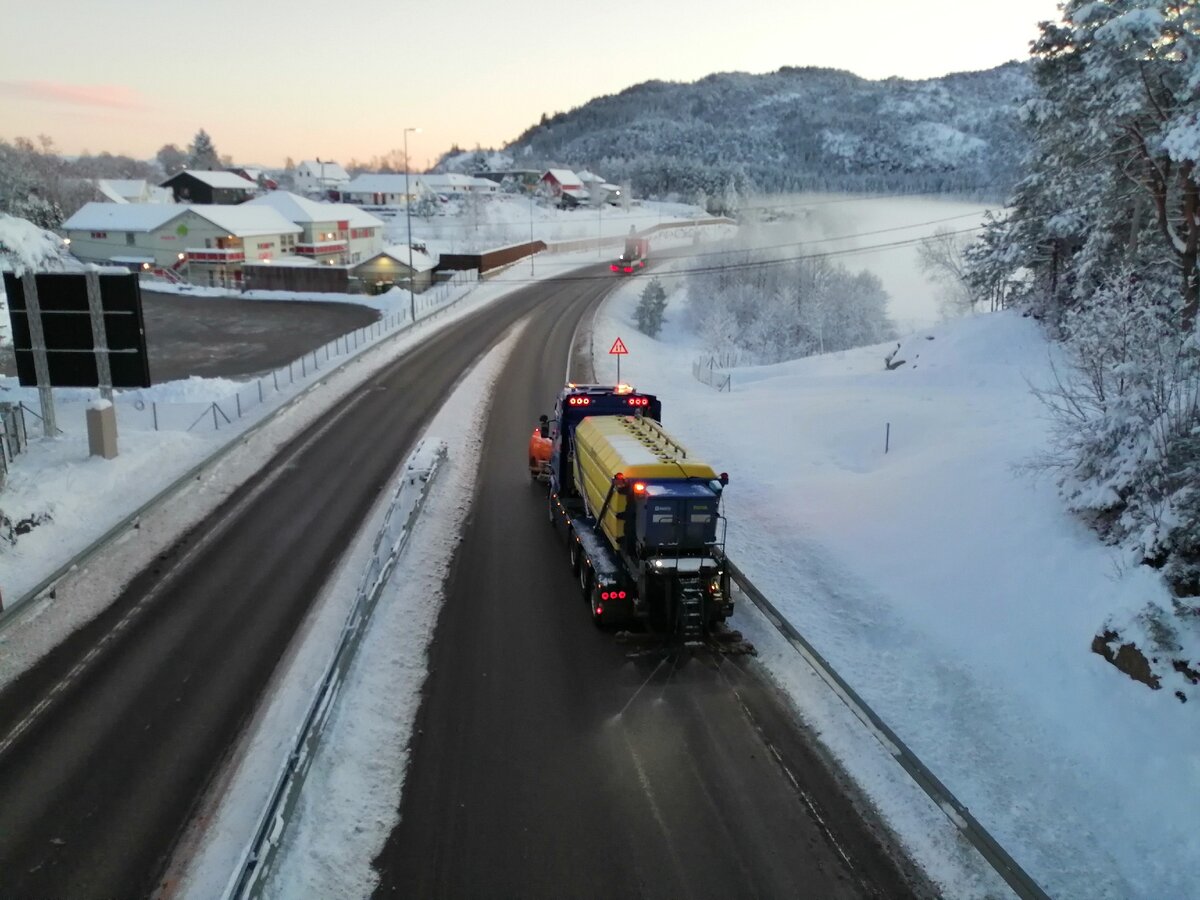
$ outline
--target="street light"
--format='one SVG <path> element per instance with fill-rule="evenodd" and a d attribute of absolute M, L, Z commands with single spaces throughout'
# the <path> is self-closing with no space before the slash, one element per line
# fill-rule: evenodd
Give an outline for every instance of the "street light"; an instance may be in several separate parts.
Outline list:
<path fill-rule="evenodd" d="M 409 171 L 411 167 L 407 147 L 407 134 L 411 132 L 420 133 L 421 127 L 403 128 L 405 167 L 406 203 L 407 238 L 408 242 L 409 279 L 410 295 L 410 314 L 411 320 L 415 325 L 415 311 L 414 272 L 412 258 L 411 215 L 411 194 L 409 180 Z"/>

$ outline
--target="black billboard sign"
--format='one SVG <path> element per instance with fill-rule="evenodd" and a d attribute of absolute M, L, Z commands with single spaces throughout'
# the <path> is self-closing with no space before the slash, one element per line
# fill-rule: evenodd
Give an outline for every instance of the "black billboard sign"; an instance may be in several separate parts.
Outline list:
<path fill-rule="evenodd" d="M 36 288 L 46 346 L 50 380 L 52 387 L 99 387 L 99 379 L 85 273 L 36 273 Z M 136 273 L 99 273 L 99 283 L 112 385 L 118 388 L 151 387 L 139 282 Z M 31 333 L 23 281 L 11 272 L 4 272 L 4 281 L 8 302 L 19 381 L 22 386 L 37 386 Z"/>

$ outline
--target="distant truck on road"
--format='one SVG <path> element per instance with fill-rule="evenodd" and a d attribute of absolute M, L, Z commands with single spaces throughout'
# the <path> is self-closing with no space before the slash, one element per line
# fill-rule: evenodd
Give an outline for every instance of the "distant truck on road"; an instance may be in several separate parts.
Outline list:
<path fill-rule="evenodd" d="M 571 567 L 595 624 L 641 621 L 655 634 L 688 642 L 705 641 L 733 611 L 729 568 L 724 549 L 726 521 L 721 511 L 721 498 L 729 476 L 719 474 L 666 432 L 660 423 L 661 406 L 657 398 L 624 385 L 567 385 L 559 394 L 552 419 L 546 416 L 530 438 L 530 476 L 548 481 L 548 517 L 551 524 L 566 536 Z"/>
<path fill-rule="evenodd" d="M 645 267 L 649 249 L 649 239 L 642 237 L 631 236 L 626 238 L 623 253 L 610 267 L 611 271 L 624 274 L 631 274 Z"/>

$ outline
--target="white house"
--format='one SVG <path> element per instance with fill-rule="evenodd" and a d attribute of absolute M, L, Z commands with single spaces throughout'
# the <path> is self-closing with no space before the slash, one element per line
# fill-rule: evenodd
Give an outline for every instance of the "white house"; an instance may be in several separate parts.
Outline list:
<path fill-rule="evenodd" d="M 285 218 L 301 227 L 302 234 L 294 249 L 297 255 L 324 262 L 333 261 L 344 264 L 353 264 L 382 252 L 384 221 L 351 204 L 318 202 L 284 191 L 274 191 L 249 201 L 245 206 L 265 206 L 276 210 Z"/>
<path fill-rule="evenodd" d="M 303 229 L 269 206 L 219 205 L 122 204 L 91 202 L 73 215 L 61 226 L 73 255 L 86 262 L 112 263 L 202 285 L 239 286 L 242 280 L 242 265 L 248 260 L 269 260 L 293 257 Z"/>
<path fill-rule="evenodd" d="M 297 166 L 293 178 L 295 190 L 300 193 L 325 195 L 330 191 L 340 191 L 345 184 L 351 180 L 349 175 L 336 161 L 319 160 L 304 160 Z"/>
<path fill-rule="evenodd" d="M 362 174 L 351 180 L 340 189 L 340 197 L 345 202 L 366 206 L 391 206 L 404 204 L 409 193 L 414 201 L 433 192 L 426 182 L 428 176 L 414 173 L 402 174 Z"/>
<path fill-rule="evenodd" d="M 488 179 L 457 173 L 444 173 L 421 175 L 424 185 L 435 193 L 450 196 L 461 196 L 467 194 L 494 194 L 499 192 L 499 184 Z"/>
<path fill-rule="evenodd" d="M 110 202 L 119 203 L 175 203 L 171 189 L 154 185 L 143 179 L 96 179 L 94 183 L 98 192 Z"/>

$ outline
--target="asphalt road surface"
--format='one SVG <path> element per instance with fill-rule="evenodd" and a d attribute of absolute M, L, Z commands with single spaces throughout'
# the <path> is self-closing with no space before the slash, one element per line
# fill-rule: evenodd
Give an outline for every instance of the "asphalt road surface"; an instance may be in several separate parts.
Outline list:
<path fill-rule="evenodd" d="M 432 665 L 398 826 L 380 857 L 381 896 L 723 896 L 900 897 L 911 893 L 870 825 L 859 816 L 749 659 L 629 660 L 611 636 L 594 630 L 568 571 L 565 550 L 546 523 L 544 489 L 530 485 L 524 469 L 528 431 L 558 389 L 574 324 L 608 291 L 606 281 L 534 285 L 442 332 L 365 384 L 331 429 L 303 434 L 268 463 L 249 486 L 141 574 L 110 609 L 0 694 L 0 897 L 143 897 L 158 890 L 171 852 L 229 754 L 297 627 L 376 497 L 462 373 L 513 322 L 537 308 L 504 378 L 487 426 L 483 476 L 432 649 Z"/>
<path fill-rule="evenodd" d="M 300 436 L 266 464 L 262 474 L 137 578 L 111 608 L 0 694 L 0 898 L 135 897 L 151 894 L 190 815 L 233 746 L 298 625 L 378 495 L 464 371 L 518 318 L 557 293 L 555 287 L 527 289 L 446 329 L 368 382 L 333 427 Z M 96 645 L 103 649 L 81 663 Z"/>
<path fill-rule="evenodd" d="M 431 673 L 417 722 L 399 823 L 375 863 L 383 876 L 375 897 L 658 897 L 667 898 L 798 897 L 831 898 L 912 896 L 912 890 L 880 847 L 875 829 L 860 817 L 749 658 L 650 655 L 630 660 L 628 648 L 594 627 L 569 567 L 565 544 L 548 524 L 546 487 L 530 483 L 526 466 L 527 437 L 540 412 L 550 413 L 566 366 L 568 343 L 582 307 L 576 302 L 541 314 L 520 339 L 490 413 L 474 511 L 457 554 L 431 652 Z M 591 380 L 590 361 L 580 358 L 570 380 Z M 596 346 L 608 346 L 614 335 L 597 335 Z"/>

